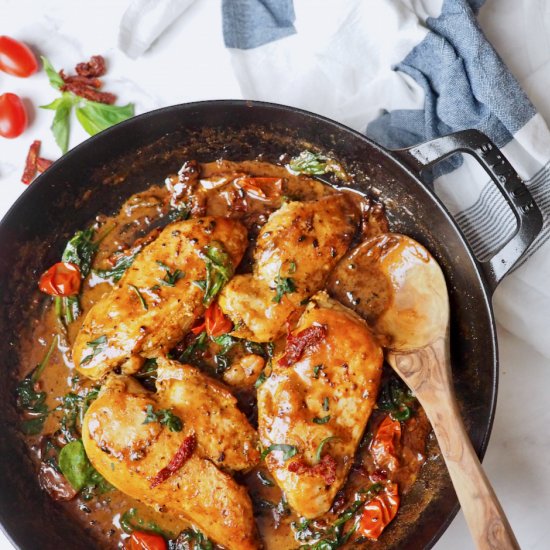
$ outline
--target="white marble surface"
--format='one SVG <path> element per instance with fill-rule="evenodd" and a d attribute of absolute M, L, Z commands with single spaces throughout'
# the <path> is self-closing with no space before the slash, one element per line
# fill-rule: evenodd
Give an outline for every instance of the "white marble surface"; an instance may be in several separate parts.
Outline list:
<path fill-rule="evenodd" d="M 45 2 L 25 0 L 0 0 L 0 34 L 7 34 L 26 41 L 47 57 L 58 67 L 72 68 L 76 62 L 98 53 L 105 55 L 110 65 L 105 88 L 118 94 L 121 102 L 134 101 L 138 113 L 171 104 L 204 99 L 241 97 L 221 35 L 220 0 L 198 0 L 153 46 L 145 55 L 135 61 L 128 59 L 116 47 L 118 23 L 127 4 L 126 0 L 98 0 L 91 2 L 72 0 L 49 0 Z M 499 329 L 501 372 L 497 412 L 491 440 L 484 464 L 524 550 L 544 550 L 550 547 L 550 522 L 546 516 L 550 501 L 550 412 L 547 395 L 550 384 L 550 360 L 541 356 L 511 335 Z M 481 13 L 481 24 L 500 53 L 520 80 L 543 115 L 550 121 L 550 2 L 546 0 L 488 0 Z M 42 72 L 29 79 L 18 79 L 0 73 L 0 93 L 11 91 L 20 94 L 32 106 L 30 128 L 17 140 L 0 140 L 0 217 L 26 188 L 19 181 L 28 147 L 35 138 L 43 141 L 42 156 L 58 159 L 59 153 L 49 131 L 52 113 L 35 107 L 50 102 L 55 95 Z M 473 548 L 463 517 L 460 513 L 437 545 L 437 550 L 465 550 Z M 74 122 L 71 145 L 77 144 L 87 137 Z M 0 532 L 0 549 L 10 549 L 11 545 Z M 313 16 L 322 16 L 321 10 L 314 10 Z"/>

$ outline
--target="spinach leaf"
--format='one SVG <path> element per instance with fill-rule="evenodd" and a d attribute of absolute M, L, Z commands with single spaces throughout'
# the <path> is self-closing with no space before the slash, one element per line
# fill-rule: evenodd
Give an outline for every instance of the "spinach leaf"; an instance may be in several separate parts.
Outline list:
<path fill-rule="evenodd" d="M 131 508 L 122 514 L 120 520 L 120 524 L 122 528 L 126 533 L 130 534 L 134 531 L 143 531 L 160 535 L 167 539 L 171 539 L 176 538 L 174 534 L 162 529 L 155 523 L 151 521 L 145 521 L 137 515 L 137 508 Z"/>
<path fill-rule="evenodd" d="M 320 175 L 331 172 L 335 174 L 337 178 L 346 181 L 350 179 L 341 165 L 335 160 L 318 153 L 307 150 L 301 152 L 298 156 L 292 158 L 287 166 L 290 171 L 295 174 Z"/>
<path fill-rule="evenodd" d="M 185 277 L 185 273 L 184 273 L 177 269 L 172 272 L 170 268 L 165 264 L 161 261 L 157 260 L 157 264 L 165 271 L 165 275 L 163 279 L 159 279 L 159 283 L 165 286 L 174 287 L 178 280 Z"/>
<path fill-rule="evenodd" d="M 62 448 L 59 454 L 58 464 L 61 471 L 65 477 L 76 491 L 80 491 L 86 484 L 92 467 L 87 457 L 81 440 L 76 440 L 69 443 Z"/>
<path fill-rule="evenodd" d="M 119 256 L 117 262 L 112 268 L 106 269 L 100 269 L 94 270 L 94 274 L 106 280 L 109 279 L 114 283 L 118 282 L 126 271 L 132 264 L 135 258 L 141 249 L 143 247 L 138 247 L 128 255 L 123 254 Z"/>
<path fill-rule="evenodd" d="M 396 376 L 393 375 L 383 382 L 377 402 L 377 407 L 381 410 L 388 411 L 393 420 L 404 421 L 410 418 L 413 412 L 412 407 L 416 400 L 410 389 Z"/>
<path fill-rule="evenodd" d="M 81 360 L 80 365 L 85 365 L 92 361 L 92 359 L 101 353 L 105 348 L 107 344 L 107 339 L 106 335 L 103 335 L 91 341 L 87 342 L 87 347 L 93 351 Z"/>
<path fill-rule="evenodd" d="M 317 463 L 321 460 L 323 448 L 328 442 L 333 440 L 340 439 L 336 436 L 331 436 L 324 438 L 320 443 L 316 451 L 315 457 Z"/>
<path fill-rule="evenodd" d="M 175 541 L 169 541 L 168 546 L 169 550 L 213 550 L 215 545 L 202 533 L 194 528 L 188 528 L 180 534 Z"/>
<path fill-rule="evenodd" d="M 147 303 L 145 299 L 140 291 L 135 285 L 129 284 L 128 286 L 137 296 L 143 309 L 147 311 L 148 307 Z"/>
<path fill-rule="evenodd" d="M 195 281 L 195 284 L 204 291 L 203 304 L 208 306 L 226 283 L 230 280 L 234 272 L 234 268 L 230 256 L 226 251 L 222 243 L 214 241 L 200 252 L 200 256 L 206 264 L 206 279 L 201 281 Z"/>
<path fill-rule="evenodd" d="M 85 230 L 77 231 L 73 237 L 68 242 L 62 255 L 62 261 L 76 264 L 80 269 L 82 276 L 85 277 L 89 274 L 93 259 L 98 249 L 98 244 L 93 242 L 95 231 L 92 227 Z"/>
<path fill-rule="evenodd" d="M 183 427 L 183 423 L 180 417 L 176 415 L 169 409 L 160 409 L 155 412 L 152 404 L 146 406 L 146 416 L 143 424 L 148 424 L 152 422 L 158 422 L 162 425 L 166 426 L 171 432 L 180 432 Z"/>

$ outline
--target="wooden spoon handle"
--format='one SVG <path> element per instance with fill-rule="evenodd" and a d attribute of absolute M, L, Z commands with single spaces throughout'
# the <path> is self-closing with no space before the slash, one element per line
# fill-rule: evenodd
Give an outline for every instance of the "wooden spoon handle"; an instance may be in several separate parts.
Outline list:
<path fill-rule="evenodd" d="M 478 548 L 482 550 L 497 550 L 520 549 L 519 545 L 502 508 L 480 463 L 464 426 L 452 385 L 449 356 L 445 339 L 440 339 L 432 345 L 409 354 L 391 354 L 389 358 L 390 362 L 415 393 L 430 420 L 447 466 L 457 495 L 473 538 Z"/>

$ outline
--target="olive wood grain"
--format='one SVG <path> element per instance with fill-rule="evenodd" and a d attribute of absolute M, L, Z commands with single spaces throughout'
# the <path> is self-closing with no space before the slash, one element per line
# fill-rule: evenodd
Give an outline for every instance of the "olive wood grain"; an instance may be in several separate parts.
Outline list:
<path fill-rule="evenodd" d="M 422 348 L 406 352 L 390 351 L 387 358 L 391 365 L 414 392 L 431 422 L 467 522 L 477 547 L 482 550 L 503 550 L 520 548 L 508 521 L 473 448 L 463 423 L 453 388 L 450 364 L 449 339 L 447 335 Z"/>

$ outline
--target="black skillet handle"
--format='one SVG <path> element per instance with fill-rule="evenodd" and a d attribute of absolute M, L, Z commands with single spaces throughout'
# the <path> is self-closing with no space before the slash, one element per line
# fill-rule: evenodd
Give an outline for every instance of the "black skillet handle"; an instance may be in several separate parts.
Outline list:
<path fill-rule="evenodd" d="M 530 246 L 541 230 L 543 222 L 542 214 L 522 180 L 506 158 L 487 136 L 476 130 L 465 130 L 404 149 L 393 151 L 401 161 L 415 172 L 418 173 L 456 152 L 465 152 L 475 157 L 489 175 L 507 201 L 517 219 L 517 229 L 513 236 L 488 260 L 481 263 L 489 287 L 492 293 L 498 284 Z"/>

